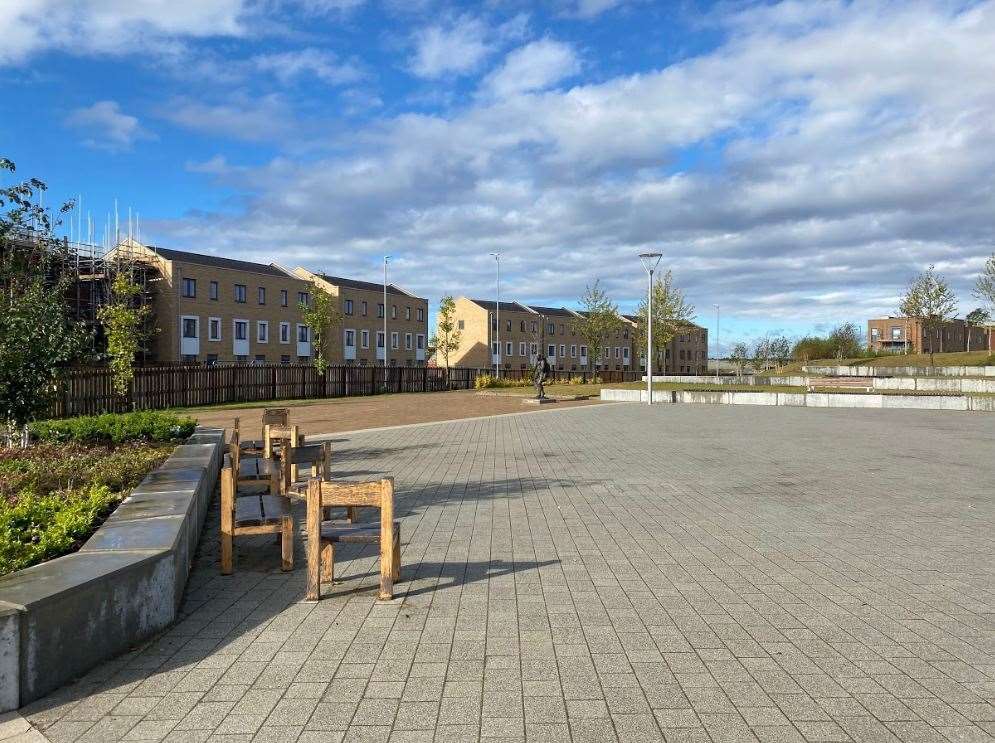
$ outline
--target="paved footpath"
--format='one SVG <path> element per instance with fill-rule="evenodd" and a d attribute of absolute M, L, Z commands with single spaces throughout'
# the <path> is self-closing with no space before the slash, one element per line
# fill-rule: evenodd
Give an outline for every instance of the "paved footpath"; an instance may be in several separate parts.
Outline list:
<path fill-rule="evenodd" d="M 336 585 L 319 605 L 304 603 L 303 539 L 294 573 L 280 574 L 278 548 L 268 536 L 238 541 L 236 575 L 218 575 L 216 521 L 209 522 L 184 603 L 182 620 L 154 642 L 95 670 L 80 682 L 20 711 L 52 741 L 643 741 L 988 741 L 995 735 L 995 487 L 995 416 L 964 413 L 703 406 L 643 406 L 618 404 L 333 436 L 336 476 L 360 478 L 388 472 L 397 478 L 403 542 L 402 601 L 376 603 L 377 559 L 371 549 L 341 551 Z"/>

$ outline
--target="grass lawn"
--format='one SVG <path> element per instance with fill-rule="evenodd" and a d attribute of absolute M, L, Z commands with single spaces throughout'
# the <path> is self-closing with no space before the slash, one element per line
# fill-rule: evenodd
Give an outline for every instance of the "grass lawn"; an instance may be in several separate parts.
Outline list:
<path fill-rule="evenodd" d="M 889 367 L 908 366 L 921 367 L 930 366 L 930 354 L 909 354 L 907 355 L 889 355 L 872 358 L 845 359 L 841 361 L 836 359 L 822 359 L 803 362 L 794 361 L 771 373 L 775 375 L 790 373 L 801 373 L 803 366 L 856 366 Z M 973 352 L 935 353 L 934 358 L 935 366 L 976 366 L 995 365 L 995 354 L 991 354 L 987 351 L 971 351 Z"/>

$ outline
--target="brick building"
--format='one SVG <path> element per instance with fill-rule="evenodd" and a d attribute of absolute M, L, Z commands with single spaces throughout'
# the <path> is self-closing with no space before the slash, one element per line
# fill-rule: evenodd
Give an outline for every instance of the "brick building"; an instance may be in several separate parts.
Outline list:
<path fill-rule="evenodd" d="M 955 319 L 942 323 L 928 332 L 919 320 L 905 317 L 889 317 L 867 320 L 867 338 L 869 349 L 876 351 L 889 351 L 895 353 L 930 353 L 960 352 L 968 350 L 968 335 L 970 331 L 970 350 L 985 350 L 991 345 L 989 329 L 981 327 L 969 326 L 961 319 Z"/>

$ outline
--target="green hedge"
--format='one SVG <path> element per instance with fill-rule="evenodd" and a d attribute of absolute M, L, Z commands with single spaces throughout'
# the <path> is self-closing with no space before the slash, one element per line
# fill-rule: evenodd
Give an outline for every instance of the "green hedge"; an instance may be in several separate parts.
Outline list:
<path fill-rule="evenodd" d="M 166 412 L 154 411 L 140 411 L 135 413 L 97 415 L 34 422 L 30 426 L 31 435 L 39 441 L 72 442 L 91 444 L 118 444 L 130 441 L 168 441 L 187 437 L 192 434 L 196 424 L 195 420 Z"/>

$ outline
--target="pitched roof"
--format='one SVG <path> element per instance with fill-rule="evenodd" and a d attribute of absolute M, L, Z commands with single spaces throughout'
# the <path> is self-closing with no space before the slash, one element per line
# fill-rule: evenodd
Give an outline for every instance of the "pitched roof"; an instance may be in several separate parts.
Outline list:
<path fill-rule="evenodd" d="M 383 283 L 369 282 L 341 277 L 332 276 L 318 272 L 314 273 L 325 281 L 333 285 L 360 290 L 383 293 Z M 388 283 L 387 288 L 388 294 L 400 295 L 418 299 L 421 299 L 393 284 Z"/>
<path fill-rule="evenodd" d="M 557 316 L 575 318 L 577 313 L 571 310 L 561 307 L 560 308 L 533 305 L 529 305 L 529 308 L 538 313 L 544 316 L 556 317 Z"/>
<path fill-rule="evenodd" d="M 525 312 L 531 314 L 535 314 L 532 309 L 517 302 L 507 302 L 501 301 L 499 309 L 503 311 L 520 312 Z M 471 299 L 468 300 L 487 310 L 493 312 L 497 304 L 494 300 Z"/>
<path fill-rule="evenodd" d="M 158 247 L 152 245 L 146 247 L 166 260 L 183 262 L 232 270 L 236 270 L 267 275 L 272 275 L 300 280 L 298 277 L 291 276 L 283 270 L 271 264 L 264 264 L 184 251 Z"/>

